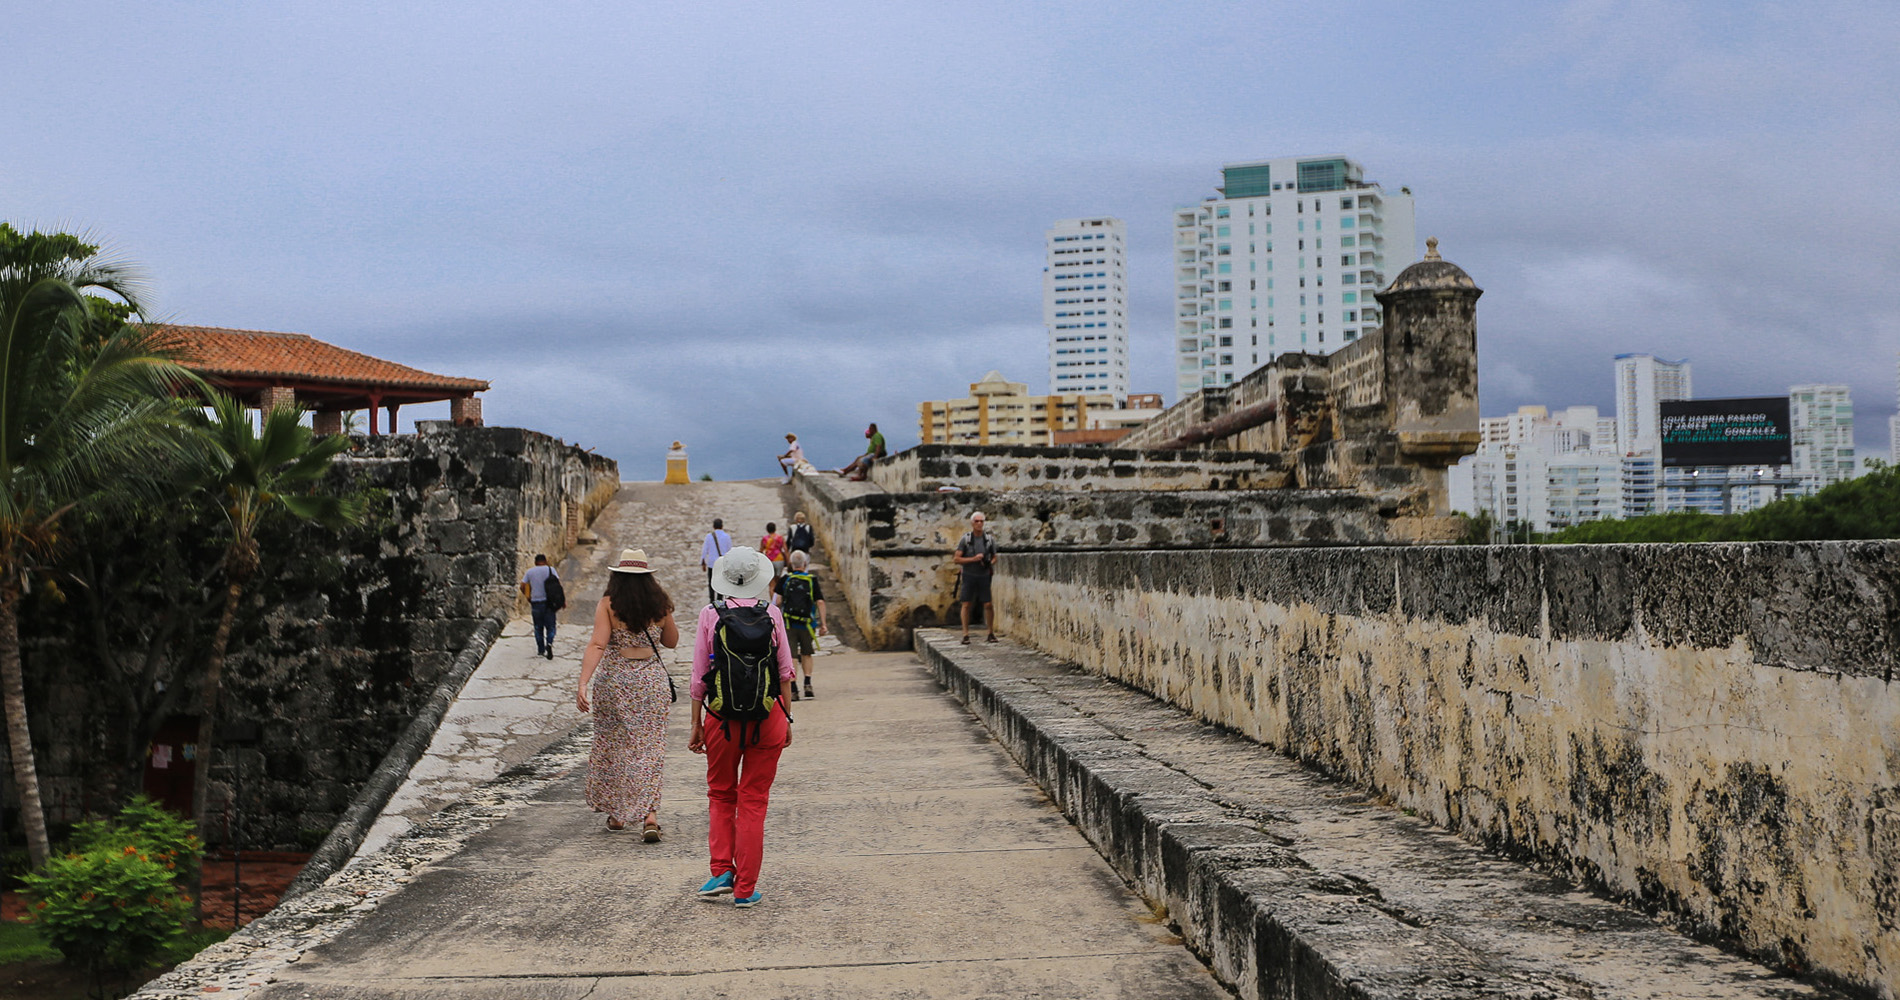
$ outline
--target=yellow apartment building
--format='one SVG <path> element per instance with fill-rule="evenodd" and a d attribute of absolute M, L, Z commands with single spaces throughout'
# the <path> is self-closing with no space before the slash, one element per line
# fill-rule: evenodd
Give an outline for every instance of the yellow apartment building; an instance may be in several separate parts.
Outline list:
<path fill-rule="evenodd" d="M 968 398 L 919 403 L 920 442 L 926 444 L 955 444 L 1047 446 L 1056 443 L 1057 433 L 1124 426 L 1137 411 L 1144 418 L 1160 412 L 1159 396 L 1139 395 L 1140 403 L 1154 402 L 1133 412 L 1118 405 L 1114 394 L 1085 394 L 1029 395 L 1025 383 L 1007 381 L 998 371 L 992 371 L 971 386 Z"/>

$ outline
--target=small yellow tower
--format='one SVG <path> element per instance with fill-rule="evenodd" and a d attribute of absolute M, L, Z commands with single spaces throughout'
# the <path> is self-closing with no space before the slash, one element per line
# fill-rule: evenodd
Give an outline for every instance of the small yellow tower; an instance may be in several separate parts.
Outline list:
<path fill-rule="evenodd" d="M 667 454 L 666 461 L 666 472 L 664 484 L 690 484 L 687 452 L 681 442 L 674 440 Z"/>

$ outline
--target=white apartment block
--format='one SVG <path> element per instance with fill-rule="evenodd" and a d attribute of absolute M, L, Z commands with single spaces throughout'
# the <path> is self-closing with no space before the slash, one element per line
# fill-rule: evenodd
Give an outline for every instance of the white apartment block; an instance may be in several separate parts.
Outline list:
<path fill-rule="evenodd" d="M 1046 234 L 1047 263 L 1043 281 L 1043 315 L 1049 338 L 1049 392 L 1056 395 L 1109 393 L 1120 399 L 1128 393 L 1129 373 L 1126 309 L 1126 235 L 1123 220 L 1112 218 L 1059 220 Z"/>
<path fill-rule="evenodd" d="M 1474 514 L 1488 511 L 1499 525 L 1525 526 L 1542 533 L 1594 520 L 1624 516 L 1623 459 L 1615 450 L 1615 422 L 1601 417 L 1594 406 L 1574 406 L 1552 413 L 1544 406 L 1523 406 L 1513 415 L 1480 419 L 1481 444 L 1478 452 L 1461 460 L 1449 473 L 1452 509 Z"/>
<path fill-rule="evenodd" d="M 1379 327 L 1379 307 L 1373 296 L 1397 272 L 1417 260 L 1413 197 L 1408 188 L 1388 194 L 1378 184 L 1364 182 L 1362 165 L 1339 155 L 1283 158 L 1225 165 L 1220 195 L 1174 211 L 1175 242 L 1177 394 L 1183 397 L 1204 387 L 1229 384 L 1285 352 L 1330 353 Z"/>
<path fill-rule="evenodd" d="M 1896 466 L 1900 466 L 1900 411 L 1889 418 L 1890 447 L 1889 462 Z M 1900 364 L 1896 365 L 1896 373 L 1897 397 L 1900 397 Z"/>
<path fill-rule="evenodd" d="M 1500 526 L 1527 526 L 1535 532 L 1548 532 L 1591 521 L 1623 516 L 1621 456 L 1592 452 L 1553 454 L 1535 446 L 1510 444 L 1485 449 L 1460 461 L 1451 478 L 1453 509 L 1469 513 L 1489 512 Z"/>
<path fill-rule="evenodd" d="M 1660 437 L 1660 402 L 1692 399 L 1691 364 L 1686 360 L 1668 361 L 1646 354 L 1615 355 L 1615 390 L 1618 452 L 1628 454 L 1658 451 Z"/>
<path fill-rule="evenodd" d="M 1792 456 L 1794 475 L 1804 480 L 1803 492 L 1811 493 L 1857 475 L 1857 461 L 1855 455 L 1853 410 L 1850 386 L 1835 384 L 1792 385 L 1789 389 Z"/>

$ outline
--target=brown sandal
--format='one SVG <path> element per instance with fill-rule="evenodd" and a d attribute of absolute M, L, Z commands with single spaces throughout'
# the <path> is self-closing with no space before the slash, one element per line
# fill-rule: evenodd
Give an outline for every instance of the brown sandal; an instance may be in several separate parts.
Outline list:
<path fill-rule="evenodd" d="M 657 843 L 661 838 L 663 832 L 661 826 L 656 822 L 649 822 L 644 824 L 643 831 L 643 841 L 647 843 Z"/>
<path fill-rule="evenodd" d="M 612 832 L 620 832 L 625 830 L 626 824 L 609 817 L 606 821 L 606 829 Z"/>

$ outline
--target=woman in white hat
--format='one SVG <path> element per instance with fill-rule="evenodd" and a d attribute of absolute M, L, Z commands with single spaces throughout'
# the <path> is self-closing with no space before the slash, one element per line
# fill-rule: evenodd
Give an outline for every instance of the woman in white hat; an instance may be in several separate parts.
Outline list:
<path fill-rule="evenodd" d="M 642 817 L 644 841 L 657 842 L 663 833 L 658 822 L 667 721 L 673 690 L 659 649 L 676 647 L 680 636 L 672 615 L 675 605 L 659 583 L 642 549 L 625 549 L 612 567 L 605 593 L 597 605 L 593 633 L 583 657 L 577 700 L 578 710 L 595 714 L 594 736 L 584 798 L 594 811 L 607 813 L 607 829 L 620 832 L 633 817 Z"/>
<path fill-rule="evenodd" d="M 714 562 L 711 584 L 720 601 L 703 609 L 699 617 L 690 690 L 693 716 L 689 750 L 707 755 L 710 877 L 697 894 L 708 901 L 730 893 L 737 908 L 750 908 L 763 898 L 757 886 L 762 860 L 765 817 L 780 755 L 791 744 L 790 717 L 785 704 L 796 672 L 781 610 L 768 601 L 774 577 L 772 564 L 760 551 L 737 546 Z M 722 712 L 725 684 L 732 682 L 735 657 L 748 663 L 747 677 L 774 677 L 775 684 L 749 686 L 751 694 L 770 694 L 762 706 L 756 701 L 736 712 Z M 715 669 L 715 643 L 727 661 L 723 672 Z M 726 681 L 709 685 L 709 676 L 722 672 Z M 740 684 L 732 684 L 734 700 L 741 700 Z M 710 699 L 709 686 L 718 688 Z"/>

